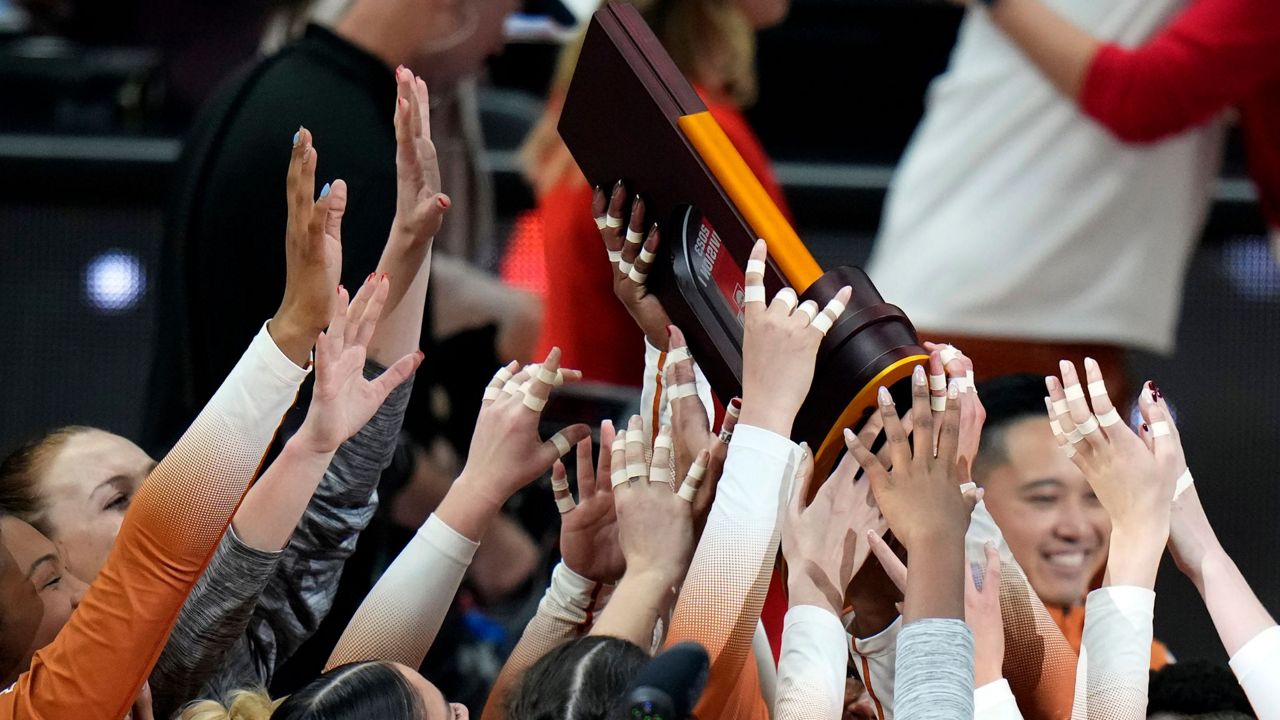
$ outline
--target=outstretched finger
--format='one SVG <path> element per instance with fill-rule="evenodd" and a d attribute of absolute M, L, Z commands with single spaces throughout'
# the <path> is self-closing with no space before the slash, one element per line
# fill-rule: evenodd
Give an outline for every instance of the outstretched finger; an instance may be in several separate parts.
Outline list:
<path fill-rule="evenodd" d="M 419 350 L 402 357 L 389 367 L 371 383 L 375 394 L 379 399 L 379 405 L 394 390 L 414 375 L 424 358 L 424 354 Z"/>
<path fill-rule="evenodd" d="M 754 245 L 750 254 L 746 267 L 744 289 L 744 311 L 748 319 L 765 310 L 766 306 L 766 297 L 764 283 L 764 279 L 767 257 L 767 245 L 763 239 L 759 239 Z"/>
<path fill-rule="evenodd" d="M 562 460 L 556 459 L 552 467 L 551 484 L 554 498 L 558 511 L 562 515 L 576 508 L 576 504 L 572 495 L 567 477 L 567 472 Z"/>
<path fill-rule="evenodd" d="M 483 397 L 482 404 L 486 405 L 491 404 L 494 400 L 498 398 L 507 382 L 511 381 L 520 366 L 517 361 L 512 361 L 497 371 L 485 389 Z"/>
<path fill-rule="evenodd" d="M 710 459 L 710 453 L 704 449 L 699 452 L 690 468 L 679 489 L 678 496 L 682 499 L 690 503 L 694 502 L 702 484 Z"/>
<path fill-rule="evenodd" d="M 629 222 L 627 223 L 622 250 L 622 263 L 629 271 L 633 270 L 646 236 L 645 229 L 645 205 L 643 200 L 637 193 L 632 200 Z"/>
<path fill-rule="evenodd" d="M 648 444 L 645 440 L 641 418 L 637 415 L 633 415 L 629 421 L 625 436 L 625 462 L 626 478 L 628 482 L 647 479 L 648 475 L 648 465 L 646 459 L 646 451 Z"/>
<path fill-rule="evenodd" d="M 561 352 L 560 347 L 553 347 L 543 362 L 530 372 L 530 382 L 526 383 L 521 387 L 524 391 L 523 403 L 529 409 L 535 412 L 541 412 L 558 377 Z"/>
<path fill-rule="evenodd" d="M 1110 399 L 1105 383 L 1103 374 L 1098 363 L 1091 358 L 1085 358 L 1084 362 L 1087 384 L 1087 390 L 1093 410 L 1099 424 L 1108 438 L 1112 437 L 1112 432 L 1126 432 L 1126 428 L 1112 428 L 1122 423 L 1122 418 Z"/>
<path fill-rule="evenodd" d="M 806 447 L 796 468 L 794 476 L 794 487 L 789 500 L 789 510 L 791 515 L 797 519 L 802 515 L 812 489 L 814 470 L 812 455 Z"/>
<path fill-rule="evenodd" d="M 632 263 L 627 276 L 630 281 L 640 285 L 645 284 L 655 259 L 659 241 L 659 233 L 658 226 L 655 222 L 650 228 L 647 235 L 642 238 L 643 242 L 638 245 L 638 251 L 635 255 L 633 260 L 628 258 L 628 252 L 632 245 L 632 231 L 628 230 L 627 241 L 624 248 L 622 261 Z M 636 217 L 633 213 L 633 225 Z M 637 203 L 643 202 L 637 199 Z"/>
<path fill-rule="evenodd" d="M 379 321 L 389 293 L 390 285 L 388 277 L 385 273 L 375 279 L 372 292 L 360 318 L 356 340 L 356 344 L 366 348 L 371 341 Z"/>
<path fill-rule="evenodd" d="M 1085 399 L 1085 392 L 1081 384 L 1074 363 L 1062 359 L 1059 363 L 1061 374 L 1064 396 L 1068 402 L 1068 410 L 1079 434 L 1095 451 L 1103 449 L 1107 443 L 1105 435 L 1099 432 L 1100 425 Z"/>
<path fill-rule="evenodd" d="M 600 449 L 593 484 L 597 492 L 612 493 L 612 484 L 611 480 L 612 468 L 612 447 L 617 436 L 612 421 L 607 419 L 601 423 L 600 432 Z"/>
<path fill-rule="evenodd" d="M 906 593 L 908 569 L 884 540 L 875 530 L 867 530 L 865 534 L 872 552 L 880 563 L 886 574 L 900 592 Z"/>
<path fill-rule="evenodd" d="M 672 466 L 673 444 L 671 426 L 663 425 L 654 441 L 652 456 L 647 478 L 650 483 L 663 484 L 674 492 L 672 478 Z"/>
<path fill-rule="evenodd" d="M 543 469 L 547 468 L 557 461 L 582 439 L 590 437 L 590 428 L 586 424 L 578 423 L 559 430 L 539 447 L 539 451 Z"/>
<path fill-rule="evenodd" d="M 586 503 L 596 493 L 596 477 L 593 465 L 593 444 L 590 437 L 576 443 L 576 470 L 579 498 Z"/>

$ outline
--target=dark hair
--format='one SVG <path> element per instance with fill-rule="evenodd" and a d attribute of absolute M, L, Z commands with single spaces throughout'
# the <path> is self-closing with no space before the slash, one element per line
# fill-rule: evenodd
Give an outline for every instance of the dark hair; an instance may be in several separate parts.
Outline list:
<path fill-rule="evenodd" d="M 380 661 L 369 661 L 343 665 L 326 672 L 284 700 L 271 716 L 275 720 L 420 720 L 426 715 L 420 695 L 399 670 L 389 663 Z"/>
<path fill-rule="evenodd" d="M 1224 665 L 1203 660 L 1190 660 L 1167 665 L 1159 671 L 1152 672 L 1149 685 L 1148 715 L 1162 712 L 1193 717 L 1208 716 L 1218 718 L 1256 717 L 1246 695 L 1231 671 Z"/>
<path fill-rule="evenodd" d="M 1048 423 L 1044 399 L 1047 394 L 1043 377 L 1031 374 L 1013 374 L 995 377 L 978 384 L 978 392 L 986 412 L 986 420 L 983 427 L 980 445 L 974 464 L 973 478 L 980 484 L 990 470 L 1007 462 L 1009 457 L 1008 449 L 1005 439 L 1005 432 L 1016 422 L 1036 417 Z"/>
<path fill-rule="evenodd" d="M 44 501 L 38 489 L 38 480 L 52 458 L 72 437 L 95 429 L 87 426 L 69 425 L 54 429 L 21 445 L 10 453 L 0 464 L 0 513 L 13 515 L 30 524 L 47 536 L 51 534 L 44 517 Z"/>
<path fill-rule="evenodd" d="M 545 655 L 526 672 L 508 701 L 507 717 L 523 720 L 605 720 L 613 714 L 631 680 L 649 659 L 649 654 L 633 643 L 616 637 L 589 636 L 564 643 Z"/>

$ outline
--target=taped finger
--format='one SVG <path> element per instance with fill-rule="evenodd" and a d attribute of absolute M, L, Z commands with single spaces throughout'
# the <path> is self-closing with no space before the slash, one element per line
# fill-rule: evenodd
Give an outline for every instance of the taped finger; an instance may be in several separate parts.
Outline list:
<path fill-rule="evenodd" d="M 678 497 L 688 502 L 693 502 L 702 483 L 708 457 L 706 451 L 701 451 L 691 466 L 678 492 Z"/>
<path fill-rule="evenodd" d="M 553 467 L 551 482 L 553 494 L 559 514 L 564 514 L 573 510 L 576 504 L 569 489 L 566 472 L 562 463 L 557 461 Z"/>
<path fill-rule="evenodd" d="M 780 304 L 786 306 L 788 314 L 792 313 L 796 308 L 798 300 L 795 290 L 789 287 L 785 287 L 774 296 L 774 300 L 775 304 Z"/>
<path fill-rule="evenodd" d="M 798 312 L 806 316 L 808 325 L 809 323 L 811 326 L 818 314 L 818 306 L 816 302 L 812 300 L 807 300 L 798 307 Z"/>
<path fill-rule="evenodd" d="M 564 456 L 572 450 L 572 446 L 567 438 L 559 431 L 550 436 L 549 440 L 555 447 L 560 457 Z"/>

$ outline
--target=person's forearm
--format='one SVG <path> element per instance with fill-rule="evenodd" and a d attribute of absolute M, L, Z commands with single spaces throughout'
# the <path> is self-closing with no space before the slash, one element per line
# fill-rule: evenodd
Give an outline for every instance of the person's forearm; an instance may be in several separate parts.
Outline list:
<path fill-rule="evenodd" d="M 308 449 L 296 437 L 289 441 L 276 459 L 246 495 L 233 520 L 233 525 L 239 538 L 247 545 L 257 550 L 270 551 L 280 550 L 287 544 L 332 458 L 334 453 L 323 453 Z"/>
<path fill-rule="evenodd" d="M 654 629 L 658 619 L 665 614 L 673 599 L 672 580 L 662 573 L 640 571 L 627 573 L 620 582 L 611 600 L 589 633 L 594 636 L 611 636 L 627 640 L 647 651 L 652 645 Z"/>
<path fill-rule="evenodd" d="M 909 560 L 911 571 L 908 575 L 904 600 L 903 617 L 905 624 L 928 618 L 951 618 L 964 620 L 964 575 L 966 567 L 962 537 L 949 538 L 941 536 L 924 542 L 918 542 L 914 552 L 909 549 Z"/>
<path fill-rule="evenodd" d="M 1101 44 L 1098 40 L 1052 10 L 1040 0 L 997 0 L 990 11 L 992 20 L 1025 54 L 1062 94 L 1073 101 L 1078 99 L 1091 63 Z"/>
<path fill-rule="evenodd" d="M 1169 534 L 1167 519 L 1163 522 L 1115 526 L 1112 530 L 1104 585 L 1130 586 L 1153 589 L 1160 562 Z"/>
<path fill-rule="evenodd" d="M 434 513 L 451 528 L 471 541 L 480 543 L 492 522 L 499 514 L 505 502 L 505 498 L 498 498 L 481 490 L 486 483 L 474 481 L 467 476 L 465 472 L 455 481 Z"/>
<path fill-rule="evenodd" d="M 377 273 L 388 273 L 392 291 L 389 295 L 385 310 L 368 348 L 369 358 L 387 367 L 402 357 L 419 349 L 422 326 L 432 262 L 430 244 L 421 249 L 386 249 L 379 263 Z M 397 288 L 404 288 L 402 293 L 395 292 Z"/>
<path fill-rule="evenodd" d="M 1266 629 L 1277 623 L 1258 599 L 1232 559 L 1220 547 L 1206 555 L 1199 578 L 1193 578 L 1228 655 L 1233 655 L 1250 640 Z"/>

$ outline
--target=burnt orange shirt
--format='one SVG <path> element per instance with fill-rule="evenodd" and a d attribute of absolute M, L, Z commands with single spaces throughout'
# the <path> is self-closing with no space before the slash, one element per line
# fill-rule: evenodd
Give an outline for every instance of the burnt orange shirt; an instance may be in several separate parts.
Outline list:
<path fill-rule="evenodd" d="M 1066 608 L 1055 606 L 1045 606 L 1050 615 L 1061 630 L 1063 635 L 1074 651 L 1078 654 L 1081 646 L 1085 616 L 1085 609 L 1083 604 Z M 1150 669 L 1154 671 L 1159 670 L 1171 662 L 1171 658 L 1167 648 L 1160 640 L 1153 640 L 1150 662 Z"/>

